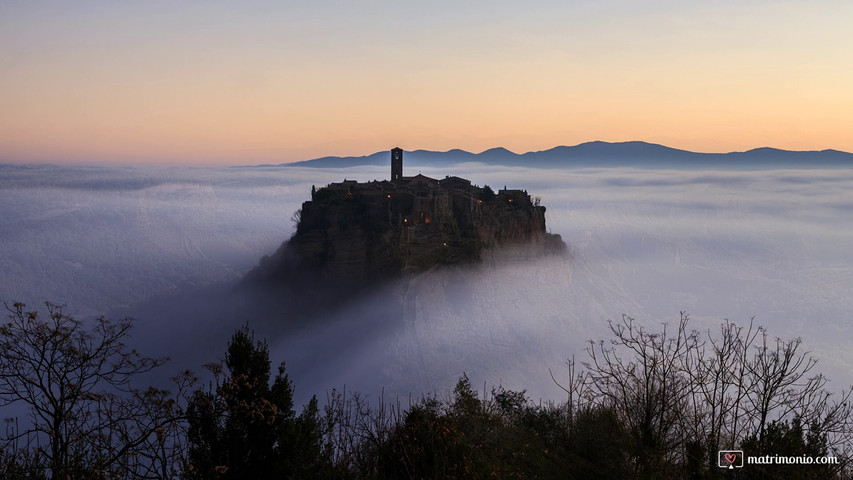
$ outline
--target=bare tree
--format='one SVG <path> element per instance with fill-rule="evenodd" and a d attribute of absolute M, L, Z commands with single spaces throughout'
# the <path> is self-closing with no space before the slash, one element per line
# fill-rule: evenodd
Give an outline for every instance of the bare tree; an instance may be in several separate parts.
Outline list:
<path fill-rule="evenodd" d="M 708 331 L 706 340 L 697 343 L 685 358 L 684 371 L 691 383 L 691 411 L 693 423 L 690 433 L 694 439 L 703 439 L 706 459 L 706 464 L 710 467 L 715 467 L 717 451 L 726 448 L 734 448 L 736 443 L 742 436 L 741 431 L 748 427 L 738 420 L 744 415 L 745 401 L 749 387 L 746 372 L 747 353 L 761 329 L 754 328 L 752 318 L 747 328 L 726 320 L 721 324 L 718 337 Z"/>
<path fill-rule="evenodd" d="M 63 313 L 62 307 L 47 303 L 47 318 L 40 318 L 37 311 L 26 311 L 24 304 L 16 303 L 11 306 L 4 304 L 9 312 L 8 321 L 0 327 L 0 406 L 23 403 L 29 411 L 29 424 L 11 433 L 7 441 L 35 441 L 36 455 L 44 458 L 52 478 L 61 479 L 88 476 L 93 478 L 120 473 L 127 478 L 129 469 L 137 467 L 143 449 L 150 445 L 151 439 L 165 434 L 165 428 L 178 420 L 174 402 L 165 391 L 155 389 L 135 390 L 131 384 L 133 378 L 164 363 L 165 359 L 144 357 L 123 343 L 132 325 L 130 318 L 114 322 L 100 317 L 89 327 Z"/>
<path fill-rule="evenodd" d="M 746 376 L 749 380 L 746 398 L 749 408 L 753 413 L 750 418 L 753 432 L 758 436 L 759 446 L 763 446 L 763 439 L 771 414 L 779 418 L 799 418 L 808 421 L 819 421 L 813 410 L 814 406 L 823 406 L 830 395 L 824 388 L 827 382 L 826 378 L 820 374 L 809 376 L 818 361 L 807 352 L 801 351 L 802 340 L 798 338 L 788 341 L 777 338 L 770 338 L 764 329 L 760 329 L 760 341 L 755 347 L 754 357 L 745 365 Z"/>
<path fill-rule="evenodd" d="M 290 219 L 295 231 L 299 226 L 301 222 L 302 210 L 302 208 L 295 210 Z"/>
<path fill-rule="evenodd" d="M 613 409 L 634 437 L 636 462 L 643 475 L 657 476 L 664 463 L 661 459 L 677 461 L 683 450 L 685 438 L 684 426 L 691 393 L 691 383 L 684 373 L 684 361 L 697 346 L 697 332 L 687 331 L 687 316 L 683 312 L 676 333 L 672 333 L 665 323 L 661 333 L 650 333 L 635 323 L 634 319 L 624 315 L 620 323 L 609 322 L 614 337 L 609 344 L 592 342 L 588 350 L 590 361 L 585 363 L 592 387 L 589 391 L 593 400 Z"/>
<path fill-rule="evenodd" d="M 553 382 L 562 390 L 567 394 L 566 407 L 570 429 L 574 427 L 574 422 L 576 413 L 581 411 L 588 405 L 588 392 L 591 387 L 589 379 L 589 373 L 586 371 L 576 371 L 577 363 L 573 355 L 570 360 L 567 360 L 568 373 L 565 385 L 561 384 L 554 376 L 553 372 L 549 368 L 549 373 Z"/>
<path fill-rule="evenodd" d="M 717 452 L 722 449 L 735 449 L 747 443 L 759 454 L 768 446 L 768 429 L 776 428 L 774 435 L 778 441 L 780 425 L 797 425 L 804 444 L 825 445 L 826 449 L 842 459 L 845 469 L 853 443 L 853 387 L 837 394 L 828 391 L 826 377 L 812 373 L 817 361 L 801 347 L 801 339 L 787 341 L 771 336 L 751 319 L 747 327 L 724 321 L 717 336 L 708 331 L 706 336 L 687 328 L 688 317 L 682 311 L 676 334 L 666 323 L 659 333 L 648 332 L 629 317 L 623 316 L 622 321 L 609 323 L 613 339 L 589 344 L 584 386 L 588 403 L 611 408 L 631 434 L 634 442 L 634 458 L 640 475 L 656 477 L 674 473 L 661 471 L 662 465 L 683 465 L 689 475 L 716 470 Z M 580 389 L 571 382 L 565 389 L 572 403 L 572 393 Z M 661 463 L 644 463 L 647 458 L 664 459 Z M 570 378 L 577 378 L 571 369 Z"/>

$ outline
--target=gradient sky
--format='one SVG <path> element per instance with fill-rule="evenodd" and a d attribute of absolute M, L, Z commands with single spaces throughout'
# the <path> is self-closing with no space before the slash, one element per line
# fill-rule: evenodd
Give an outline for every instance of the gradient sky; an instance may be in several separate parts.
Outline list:
<path fill-rule="evenodd" d="M 363 155 L 390 148 L 481 151 L 499 145 L 520 153 L 595 140 L 615 141 L 644 140 L 697 151 L 722 152 L 765 146 L 800 150 L 833 148 L 853 152 L 853 3 L 846 0 L 789 1 L 717 0 L 666 1 L 612 0 L 519 2 L 515 1 L 345 2 L 324 1 L 160 2 L 50 2 L 4 0 L 0 2 L 0 162 L 151 164 L 245 164 L 294 161 L 328 155 Z"/>

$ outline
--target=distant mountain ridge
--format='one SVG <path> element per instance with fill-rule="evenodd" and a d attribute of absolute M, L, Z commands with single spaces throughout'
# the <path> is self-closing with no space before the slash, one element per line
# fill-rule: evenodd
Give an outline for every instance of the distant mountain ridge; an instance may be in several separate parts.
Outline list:
<path fill-rule="evenodd" d="M 631 166 L 657 168 L 676 167 L 760 167 L 764 168 L 779 167 L 803 168 L 816 167 L 853 167 L 853 153 L 834 150 L 810 151 L 793 151 L 764 147 L 741 152 L 721 153 L 699 153 L 641 141 L 615 142 L 594 141 L 572 146 L 560 146 L 547 150 L 518 154 L 501 147 L 492 148 L 477 154 L 458 149 L 441 152 L 425 150 L 406 151 L 406 164 L 410 166 L 443 166 L 469 162 L 477 162 L 492 165 L 544 168 L 597 167 Z M 389 164 L 389 151 L 381 151 L 370 155 L 357 157 L 338 157 L 332 156 L 284 164 L 278 166 L 300 166 L 320 168 L 340 168 L 369 165 L 382 166 Z"/>

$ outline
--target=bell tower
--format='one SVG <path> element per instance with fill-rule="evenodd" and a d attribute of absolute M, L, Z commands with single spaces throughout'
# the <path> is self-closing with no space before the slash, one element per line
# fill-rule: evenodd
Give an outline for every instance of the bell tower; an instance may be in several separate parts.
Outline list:
<path fill-rule="evenodd" d="M 403 150 L 398 147 L 391 149 L 391 181 L 394 181 L 402 177 L 403 169 Z"/>

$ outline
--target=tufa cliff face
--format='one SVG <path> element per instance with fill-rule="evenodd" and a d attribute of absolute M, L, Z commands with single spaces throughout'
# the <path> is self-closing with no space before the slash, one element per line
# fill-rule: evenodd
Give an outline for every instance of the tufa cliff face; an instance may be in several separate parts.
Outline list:
<path fill-rule="evenodd" d="M 309 270 L 331 278 L 344 278 L 357 281 L 385 277 L 409 271 L 416 272 L 440 265 L 477 262 L 487 253 L 510 247 L 526 256 L 536 256 L 564 250 L 564 244 L 558 235 L 546 233 L 545 208 L 525 191 L 504 189 L 496 193 L 487 186 L 481 188 L 462 178 L 449 176 L 439 180 L 421 175 L 410 177 L 402 176 L 402 151 L 395 148 L 392 152 L 392 180 L 362 183 L 346 180 L 311 192 L 311 200 L 303 202 L 295 235 L 271 258 L 263 260 L 253 274 L 262 277 L 283 277 L 288 267 L 283 262 L 297 262 Z"/>

